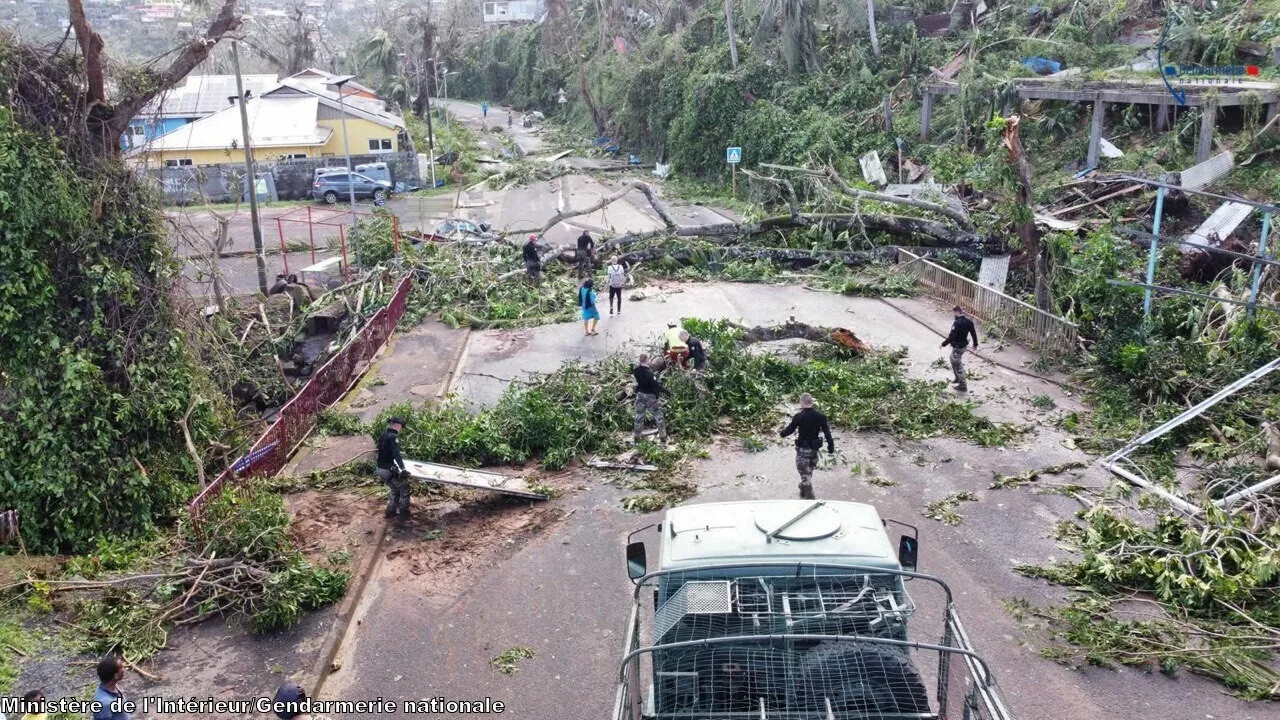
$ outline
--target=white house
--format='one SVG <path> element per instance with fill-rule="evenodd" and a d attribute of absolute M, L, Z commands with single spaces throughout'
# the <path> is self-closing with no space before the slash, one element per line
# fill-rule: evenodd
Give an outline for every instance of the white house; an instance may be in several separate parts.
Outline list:
<path fill-rule="evenodd" d="M 541 20 L 546 13 L 546 0 L 501 0 L 483 3 L 483 23 L 491 25 L 499 25 L 535 22 Z"/>

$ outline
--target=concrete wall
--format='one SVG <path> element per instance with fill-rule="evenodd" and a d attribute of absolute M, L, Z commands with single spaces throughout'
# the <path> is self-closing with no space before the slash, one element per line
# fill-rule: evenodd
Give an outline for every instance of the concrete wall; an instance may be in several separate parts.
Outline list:
<path fill-rule="evenodd" d="M 144 174 L 158 184 L 169 204 L 181 205 L 206 202 L 213 203 L 233 202 L 242 191 L 242 179 L 245 171 L 243 163 L 225 163 L 200 167 L 169 167 L 148 169 Z M 345 166 L 345 157 L 327 157 L 277 162 L 258 162 L 258 172 L 272 174 L 280 200 L 309 199 L 316 168 L 330 166 Z M 417 155 L 406 153 L 352 154 L 352 165 L 374 162 L 386 162 L 390 168 L 393 182 L 409 185 L 419 184 L 419 169 Z"/>

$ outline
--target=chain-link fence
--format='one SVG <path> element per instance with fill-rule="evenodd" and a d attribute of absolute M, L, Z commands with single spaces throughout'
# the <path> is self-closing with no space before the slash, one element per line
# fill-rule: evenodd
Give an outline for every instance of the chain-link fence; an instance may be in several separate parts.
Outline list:
<path fill-rule="evenodd" d="M 188 507 L 192 521 L 198 525 L 201 513 L 208 503 L 218 496 L 228 484 L 247 477 L 274 475 L 284 467 L 293 451 L 314 427 L 317 414 L 342 398 L 368 367 L 373 358 L 386 342 L 404 313 L 411 286 L 411 277 L 405 276 L 397 285 L 388 304 L 375 313 L 356 336 L 317 371 L 289 402 L 282 407 L 276 420 L 244 456 L 239 458 L 203 489 Z"/>
<path fill-rule="evenodd" d="M 777 566 L 731 565 L 655 573 L 640 581 L 627 631 L 613 720 L 671 719 L 726 720 L 898 720 L 932 718 L 944 720 L 1009 720 L 990 669 L 971 649 L 944 583 L 928 576 L 879 568 L 795 563 Z M 906 591 L 906 579 L 937 601 L 937 607 L 921 613 Z"/>

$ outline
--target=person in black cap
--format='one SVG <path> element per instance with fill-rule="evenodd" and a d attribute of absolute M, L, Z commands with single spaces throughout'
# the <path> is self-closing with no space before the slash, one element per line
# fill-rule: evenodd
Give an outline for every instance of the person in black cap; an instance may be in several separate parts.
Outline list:
<path fill-rule="evenodd" d="M 388 420 L 388 426 L 379 437 L 377 443 L 377 475 L 390 488 L 389 499 L 384 515 L 389 518 L 397 515 L 402 519 L 408 519 L 410 512 L 410 492 L 406 479 L 406 471 L 397 436 L 404 426 L 404 421 L 398 417 L 393 417 Z"/>
<path fill-rule="evenodd" d="M 959 392 L 967 392 L 967 387 L 962 361 L 963 355 L 967 348 L 969 336 L 973 337 L 973 350 L 978 349 L 978 338 L 975 325 L 964 313 L 963 308 L 957 304 L 953 309 L 955 319 L 949 334 L 946 339 L 942 342 L 941 347 L 952 347 L 950 361 L 955 378 L 953 384 Z"/>
<path fill-rule="evenodd" d="M 302 711 L 308 698 L 304 689 L 296 683 L 286 683 L 277 689 L 272 706 L 276 716 L 282 720 L 311 720 L 311 715 Z"/>

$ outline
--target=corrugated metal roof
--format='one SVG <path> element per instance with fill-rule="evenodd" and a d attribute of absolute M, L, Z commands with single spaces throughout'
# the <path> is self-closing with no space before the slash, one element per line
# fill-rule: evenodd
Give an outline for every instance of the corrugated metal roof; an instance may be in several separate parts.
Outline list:
<path fill-rule="evenodd" d="M 1234 168 L 1234 158 L 1232 153 L 1226 152 L 1191 167 L 1182 171 L 1180 183 L 1182 187 L 1192 190 L 1198 190 L 1206 187 L 1229 173 Z"/>
<path fill-rule="evenodd" d="M 338 94 L 327 89 L 322 82 L 302 81 L 292 78 L 285 78 L 279 87 L 269 92 L 267 96 L 288 96 L 300 92 L 319 98 L 327 107 L 343 109 L 353 117 L 360 117 L 387 127 L 404 128 L 405 124 L 402 117 L 386 110 L 385 105 L 382 101 L 357 96 L 347 95 L 340 100 Z"/>
<path fill-rule="evenodd" d="M 1252 206 L 1239 203 L 1227 202 L 1220 206 L 1199 228 L 1184 239 L 1186 243 L 1207 247 L 1216 246 L 1210 243 L 1210 237 L 1214 235 L 1220 240 L 1224 240 L 1255 210 Z"/>
<path fill-rule="evenodd" d="M 174 88 L 147 106 L 139 115 L 146 117 L 205 117 L 230 106 L 229 98 L 237 96 L 235 75 L 193 75 L 187 77 L 184 85 Z M 253 97 L 261 95 L 280 84 L 276 75 L 259 74 L 255 75 L 242 75 L 244 89 Z"/>
<path fill-rule="evenodd" d="M 267 96 L 248 100 L 246 107 L 249 118 L 251 145 L 256 148 L 292 146 L 310 147 L 325 144 L 332 133 L 330 129 L 317 126 L 316 121 L 319 99 L 313 96 Z M 223 110 L 170 132 L 141 147 L 137 152 L 179 152 L 191 150 L 238 147 L 243 143 L 239 109 L 233 105 Z"/>

